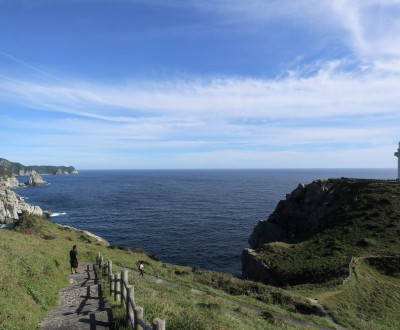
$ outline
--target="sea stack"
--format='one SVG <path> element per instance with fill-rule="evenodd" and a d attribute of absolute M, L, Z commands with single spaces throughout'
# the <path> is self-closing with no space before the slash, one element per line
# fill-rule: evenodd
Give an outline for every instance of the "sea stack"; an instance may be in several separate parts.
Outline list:
<path fill-rule="evenodd" d="M 34 171 L 32 171 L 32 172 L 29 179 L 26 183 L 26 185 L 31 186 L 37 186 L 46 185 L 47 183 L 41 176 Z"/>

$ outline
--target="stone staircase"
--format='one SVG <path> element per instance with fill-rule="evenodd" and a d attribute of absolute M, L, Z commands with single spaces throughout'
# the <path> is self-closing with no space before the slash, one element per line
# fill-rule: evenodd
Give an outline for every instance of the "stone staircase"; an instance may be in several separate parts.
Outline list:
<path fill-rule="evenodd" d="M 93 264 L 89 263 L 81 263 L 78 270 L 78 274 L 70 276 L 70 285 L 59 292 L 59 307 L 49 313 L 39 326 L 39 330 L 67 330 L 72 329 L 77 330 L 84 329 L 93 330 L 114 329 L 112 310 L 110 305 L 104 300 L 102 285 L 98 283 L 97 275 L 93 270 Z"/>

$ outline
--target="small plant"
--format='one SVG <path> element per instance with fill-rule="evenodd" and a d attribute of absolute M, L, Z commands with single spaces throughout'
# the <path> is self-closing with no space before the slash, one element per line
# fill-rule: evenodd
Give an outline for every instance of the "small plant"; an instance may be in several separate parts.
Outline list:
<path fill-rule="evenodd" d="M 36 303 L 40 305 L 44 309 L 46 309 L 47 305 L 46 300 L 42 293 L 36 289 L 32 288 L 30 288 L 29 287 L 28 292 Z"/>
<path fill-rule="evenodd" d="M 159 256 L 155 254 L 150 254 L 147 256 L 153 260 L 158 261 L 160 261 L 161 260 Z"/>
<path fill-rule="evenodd" d="M 56 236 L 52 234 L 45 234 L 41 236 L 44 240 L 52 240 L 56 238 Z"/>
<path fill-rule="evenodd" d="M 92 243 L 92 240 L 86 233 L 82 232 L 78 237 L 80 240 L 86 243 Z"/>

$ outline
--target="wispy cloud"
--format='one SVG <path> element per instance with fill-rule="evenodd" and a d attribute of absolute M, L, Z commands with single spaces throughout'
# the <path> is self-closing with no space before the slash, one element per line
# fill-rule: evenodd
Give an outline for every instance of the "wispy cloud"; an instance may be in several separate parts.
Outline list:
<path fill-rule="evenodd" d="M 358 145 L 363 148 L 391 144 L 399 129 L 393 124 L 400 119 L 398 108 L 400 97 L 397 87 L 400 83 L 400 76 L 375 67 L 350 72 L 341 70 L 347 63 L 335 61 L 318 66 L 312 76 L 294 72 L 285 78 L 274 80 L 223 78 L 161 82 L 148 82 L 117 85 L 111 85 L 71 80 L 69 84 L 47 84 L 19 79 L 0 79 L 0 99 L 37 111 L 55 112 L 62 116 L 44 123 L 27 121 L 19 123 L 19 127 L 48 133 L 34 138 L 37 145 L 46 143 L 55 147 L 61 143 L 88 149 L 107 148 L 131 150 L 179 150 L 191 149 L 200 153 L 214 153 L 218 150 L 251 150 L 270 154 L 274 149 L 289 150 L 322 150 L 332 148 L 339 144 L 342 149 L 347 145 Z M 56 133 L 51 132 L 55 126 L 62 128 Z"/>
<path fill-rule="evenodd" d="M 315 167 L 334 165 L 346 160 L 346 166 L 388 166 L 393 158 L 391 146 L 400 133 L 396 125 L 399 121 L 400 83 L 400 0 L 343 0 L 321 1 L 315 0 L 243 1 L 224 0 L 220 1 L 187 1 L 184 5 L 223 18 L 218 26 L 235 26 L 239 29 L 250 21 L 252 28 L 276 20 L 287 20 L 304 29 L 334 32 L 352 51 L 343 58 L 322 58 L 311 62 L 295 61 L 297 67 L 274 78 L 231 76 L 190 76 L 158 80 L 136 80 L 114 83 L 72 78 L 64 74 L 57 76 L 6 53 L 0 55 L 29 70 L 30 74 L 3 72 L 0 76 L 0 101 L 31 114 L 50 113 L 45 122 L 13 118 L 5 107 L 0 108 L 0 118 L 4 127 L 18 127 L 18 134 L 13 135 L 12 130 L 0 132 L 0 139 L 10 139 L 15 143 L 27 141 L 44 152 L 60 157 L 58 146 L 63 145 L 66 157 L 79 152 L 83 165 L 91 163 L 88 154 L 94 156 L 109 153 L 122 160 L 134 162 L 139 167 L 157 163 L 162 160 L 167 167 L 203 167 L 223 167 L 230 163 L 234 167 L 274 167 L 286 162 L 288 167 L 309 166 L 309 157 L 316 157 Z M 149 160 L 143 153 L 150 150 L 156 150 Z M 164 5 L 181 6 L 181 2 L 171 1 Z M 376 155 L 371 163 L 371 149 Z"/>
<path fill-rule="evenodd" d="M 341 70 L 342 62 L 335 61 L 327 63 L 315 71 L 315 75 L 304 77 L 293 72 L 287 77 L 277 80 L 270 80 L 230 77 L 201 80 L 197 79 L 181 81 L 155 82 L 109 85 L 102 83 L 75 81 L 68 84 L 50 84 L 3 77 L 0 81 L 0 98 L 34 108 L 69 113 L 81 116 L 104 120 L 126 122 L 136 122 L 139 117 L 178 116 L 193 116 L 197 118 L 207 118 L 211 117 L 224 119 L 239 118 L 263 118 L 271 120 L 301 118 L 327 118 L 337 116 L 379 114 L 397 114 L 396 105 L 400 100 L 400 95 L 397 88 L 400 78 L 395 72 L 388 73 L 384 65 L 368 69 L 365 73 L 362 68 L 349 72 Z"/>
<path fill-rule="evenodd" d="M 188 1 L 187 4 L 194 6 L 198 9 L 219 15 L 225 18 L 225 22 L 231 25 L 236 25 L 243 29 L 250 27 L 254 28 L 255 24 L 269 23 L 279 21 L 285 21 L 302 29 L 307 29 L 312 33 L 318 33 L 322 30 L 338 34 L 337 38 L 342 40 L 354 51 L 355 55 L 370 60 L 376 60 L 382 57 L 400 56 L 400 0 L 332 0 L 328 1 L 312 0 L 272 0 L 268 1 L 258 0 L 237 1 L 233 0 L 216 1 Z"/>

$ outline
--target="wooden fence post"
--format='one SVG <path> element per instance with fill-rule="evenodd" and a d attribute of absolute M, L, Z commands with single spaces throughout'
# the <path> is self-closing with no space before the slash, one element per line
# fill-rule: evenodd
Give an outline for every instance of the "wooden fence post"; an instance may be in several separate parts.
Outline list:
<path fill-rule="evenodd" d="M 111 274 L 110 277 L 110 294 L 112 297 L 115 291 L 115 274 Z"/>
<path fill-rule="evenodd" d="M 144 311 L 142 307 L 137 307 L 134 309 L 135 321 L 135 325 L 134 330 L 143 330 L 143 328 L 139 323 L 140 319 L 141 320 L 143 321 L 143 317 Z"/>
<path fill-rule="evenodd" d="M 126 320 L 128 324 L 131 318 L 135 327 L 135 323 L 136 325 L 135 319 L 133 307 L 130 302 L 130 298 L 131 296 L 133 301 L 134 299 L 134 286 L 130 285 L 127 286 L 126 312 Z"/>
<path fill-rule="evenodd" d="M 120 302 L 121 298 L 121 275 L 120 273 L 116 273 L 115 276 L 115 300 L 118 302 Z"/>
<path fill-rule="evenodd" d="M 129 283 L 128 282 L 128 270 L 123 270 L 121 273 L 122 280 L 121 287 L 122 290 L 121 294 L 122 298 L 121 299 L 121 303 L 126 305 L 128 299 L 126 298 L 128 297 L 127 292 L 127 287 Z"/>
<path fill-rule="evenodd" d="M 99 264 L 101 254 L 102 253 L 98 252 L 96 258 L 96 263 Z"/>
<path fill-rule="evenodd" d="M 102 278 L 106 277 L 105 276 L 106 268 L 106 264 L 103 260 L 102 263 L 101 267 L 102 271 Z"/>
<path fill-rule="evenodd" d="M 112 268 L 112 262 L 110 259 L 108 262 L 108 275 L 112 274 L 113 273 Z"/>
<path fill-rule="evenodd" d="M 155 318 L 153 321 L 153 330 L 166 330 L 166 323 L 164 319 L 160 318 Z"/>

